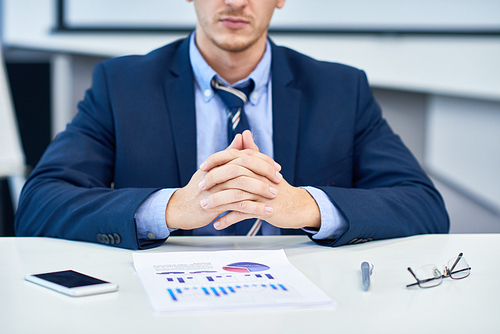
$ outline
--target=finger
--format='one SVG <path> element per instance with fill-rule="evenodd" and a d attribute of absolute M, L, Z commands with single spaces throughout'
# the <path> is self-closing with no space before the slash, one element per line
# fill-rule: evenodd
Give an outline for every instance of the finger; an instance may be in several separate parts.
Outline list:
<path fill-rule="evenodd" d="M 243 137 L 241 134 L 237 134 L 231 143 L 228 147 L 228 149 L 232 149 L 241 150 L 243 149 Z"/>
<path fill-rule="evenodd" d="M 255 143 L 253 137 L 253 136 L 250 130 L 245 130 L 242 135 L 242 143 L 243 149 L 249 149 L 257 151 L 260 151 L 258 147 Z"/>
<path fill-rule="evenodd" d="M 209 195 L 205 197 L 200 201 L 200 205 L 205 209 L 211 209 L 216 208 L 221 209 L 220 207 L 242 201 L 250 200 L 254 201 L 264 198 L 262 197 L 271 199 L 275 198 L 277 193 L 277 189 L 269 186 L 264 186 L 263 195 L 245 191 L 240 189 L 229 189 L 218 191 Z"/>
<path fill-rule="evenodd" d="M 201 207 L 204 209 L 210 209 L 217 208 L 218 210 L 222 210 L 221 207 L 236 203 L 242 201 L 252 201 L 257 199 L 256 195 L 237 189 L 229 189 L 227 190 L 223 190 L 203 198 L 200 202 Z"/>
<path fill-rule="evenodd" d="M 215 186 L 240 177 L 250 177 L 260 179 L 263 177 L 271 182 L 278 184 L 282 179 L 281 174 L 272 166 L 258 159 L 253 159 L 247 156 L 244 156 L 226 165 L 212 169 L 206 174 L 204 178 L 199 184 L 199 188 L 202 190 L 208 190 Z"/>
<path fill-rule="evenodd" d="M 251 155 L 244 155 L 227 163 L 227 165 L 238 165 L 248 169 L 255 174 L 266 178 L 275 183 L 279 183 L 283 177 L 279 172 L 277 163 L 270 164 L 267 162 L 255 157 Z"/>
<path fill-rule="evenodd" d="M 275 163 L 273 159 L 266 155 L 254 150 L 247 149 L 239 150 L 228 148 L 228 149 L 215 153 L 210 156 L 200 165 L 200 169 L 204 171 L 208 171 L 214 168 L 228 163 L 240 157 L 247 156 L 252 156 L 260 159 L 275 167 L 275 169 L 280 170 L 281 168 L 279 164 Z"/>
<path fill-rule="evenodd" d="M 218 219 L 219 220 L 214 221 L 213 225 L 215 229 L 220 230 L 224 229 L 234 224 L 244 220 L 253 218 L 255 218 L 250 215 L 239 212 L 235 211 L 237 212 L 230 212 L 227 214 Z"/>
<path fill-rule="evenodd" d="M 214 223 L 214 228 L 218 229 L 219 230 L 226 228 L 234 224 L 246 219 L 256 218 L 259 216 L 252 214 L 250 214 L 238 211 L 232 211 L 220 218 L 216 221 Z M 261 215 L 265 220 L 264 216 L 268 216 L 272 213 L 268 213 L 263 216 Z M 270 206 L 271 210 L 273 209 Z"/>
<path fill-rule="evenodd" d="M 278 189 L 271 183 L 266 179 L 262 177 L 254 177 L 242 176 L 230 180 L 224 183 L 212 188 L 210 192 L 213 194 L 221 191 L 229 189 L 240 190 L 251 194 L 270 199 L 274 199 L 278 193 Z"/>
<path fill-rule="evenodd" d="M 228 211 L 235 211 L 251 215 L 254 217 L 265 217 L 273 213 L 274 208 L 270 205 L 262 202 L 246 200 L 247 201 L 241 201 L 224 205 L 219 207 L 221 210 Z"/>

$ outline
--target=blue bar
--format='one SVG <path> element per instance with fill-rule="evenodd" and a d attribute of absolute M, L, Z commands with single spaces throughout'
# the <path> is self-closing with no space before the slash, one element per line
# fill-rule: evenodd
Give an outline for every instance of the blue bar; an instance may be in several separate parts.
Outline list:
<path fill-rule="evenodd" d="M 168 277 L 167 280 L 167 281 L 172 282 L 173 282 L 173 278 Z"/>
<path fill-rule="evenodd" d="M 274 277 L 270 274 L 266 274 L 266 278 L 267 277 L 270 279 L 274 279 Z"/>
<path fill-rule="evenodd" d="M 212 282 L 215 280 L 210 276 L 208 276 L 206 277 L 208 281 Z"/>
<path fill-rule="evenodd" d="M 171 289 L 167 289 L 167 291 L 168 291 L 170 295 L 173 300 L 173 301 L 177 301 L 177 299 L 174 293 Z"/>
<path fill-rule="evenodd" d="M 180 277 L 176 278 L 178 279 L 179 283 L 185 283 L 184 279 Z"/>
<path fill-rule="evenodd" d="M 202 289 L 206 295 L 210 295 L 209 291 L 204 287 L 202 287 Z"/>
<path fill-rule="evenodd" d="M 235 293 L 235 290 L 230 286 L 228 286 L 228 289 L 231 291 L 229 292 Z"/>
<path fill-rule="evenodd" d="M 182 290 L 178 288 L 175 290 L 180 294 L 182 294 Z"/>
<path fill-rule="evenodd" d="M 223 294 L 227 295 L 227 293 L 223 287 L 219 287 L 219 288 L 222 292 Z"/>
<path fill-rule="evenodd" d="M 220 295 L 217 290 L 213 287 L 211 287 L 211 289 L 215 295 L 219 297 Z"/>
<path fill-rule="evenodd" d="M 277 290 L 277 288 L 274 284 L 270 284 L 270 285 L 273 289 Z"/>
<path fill-rule="evenodd" d="M 255 274 L 256 277 L 260 278 L 263 276 L 260 274 Z"/>
<path fill-rule="evenodd" d="M 285 291 L 289 291 L 281 284 L 278 285 Z"/>

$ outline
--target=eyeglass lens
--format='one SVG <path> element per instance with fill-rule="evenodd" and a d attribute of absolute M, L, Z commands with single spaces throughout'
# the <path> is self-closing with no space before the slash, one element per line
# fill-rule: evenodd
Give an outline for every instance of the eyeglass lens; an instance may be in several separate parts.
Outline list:
<path fill-rule="evenodd" d="M 427 288 L 436 286 L 441 284 L 443 277 L 441 273 L 437 268 L 436 265 L 430 264 L 432 265 L 427 265 L 419 268 L 415 271 L 415 275 L 417 279 L 419 286 L 423 288 Z"/>
<path fill-rule="evenodd" d="M 452 279 L 461 279 L 466 277 L 469 276 L 470 272 L 470 268 L 464 257 L 463 256 L 461 252 L 458 257 L 453 259 L 450 259 L 447 264 L 448 274 Z"/>

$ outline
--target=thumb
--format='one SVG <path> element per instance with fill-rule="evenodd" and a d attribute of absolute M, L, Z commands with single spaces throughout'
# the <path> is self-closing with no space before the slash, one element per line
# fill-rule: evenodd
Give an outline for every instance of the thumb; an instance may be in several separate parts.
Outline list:
<path fill-rule="evenodd" d="M 227 149 L 231 149 L 242 150 L 243 148 L 243 138 L 241 134 L 237 134 L 233 140 L 230 144 Z"/>
<path fill-rule="evenodd" d="M 250 130 L 245 130 L 242 135 L 242 149 L 251 149 L 256 151 L 260 151 L 258 147 L 255 143 L 253 139 L 253 136 Z"/>

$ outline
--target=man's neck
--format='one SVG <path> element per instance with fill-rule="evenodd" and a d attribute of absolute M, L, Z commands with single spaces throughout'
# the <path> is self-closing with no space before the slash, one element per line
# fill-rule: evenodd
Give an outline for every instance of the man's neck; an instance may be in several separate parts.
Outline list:
<path fill-rule="evenodd" d="M 196 39 L 197 46 L 201 54 L 207 63 L 209 65 L 223 78 L 230 84 L 233 84 L 249 76 L 261 60 L 266 48 L 266 35 L 264 37 L 245 50 L 240 52 L 234 52 L 228 51 L 218 48 L 210 47 L 206 47 Z"/>

